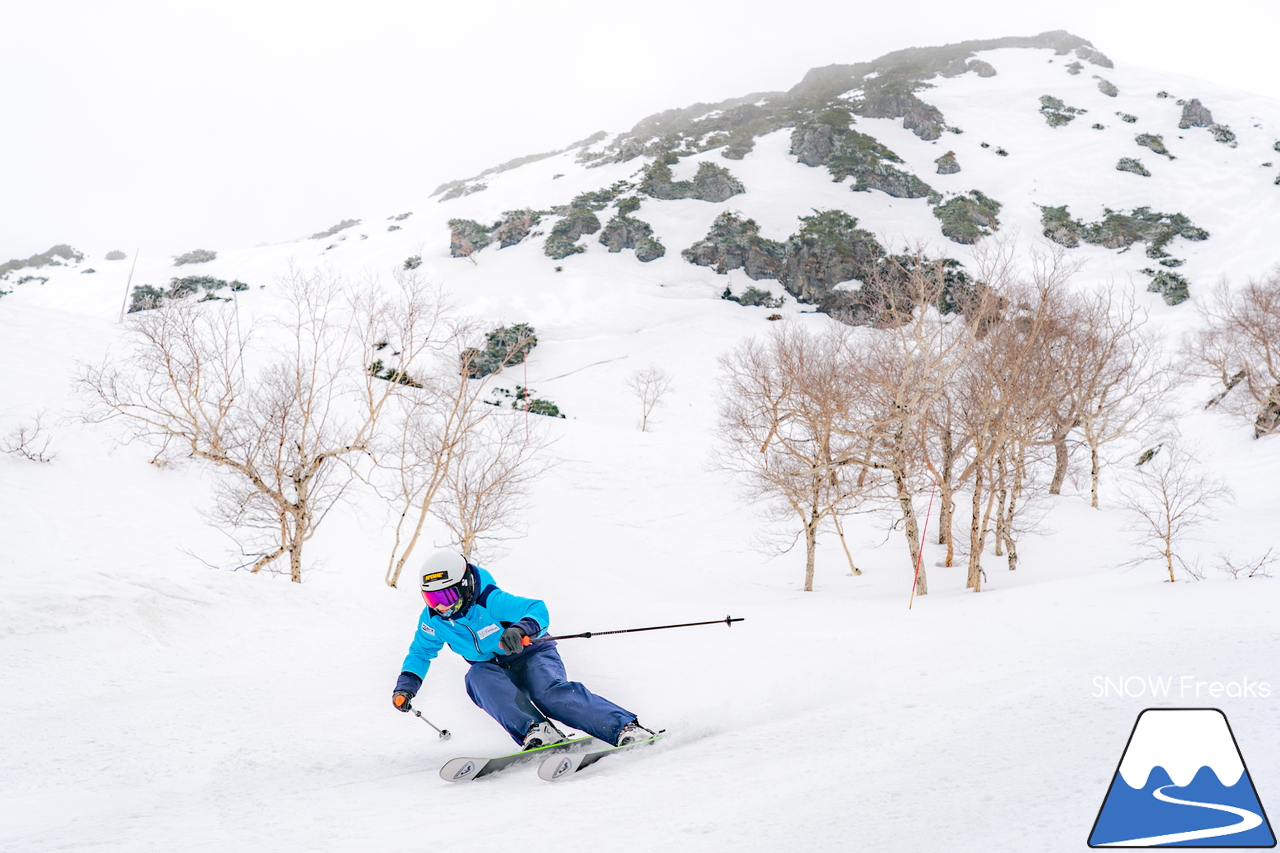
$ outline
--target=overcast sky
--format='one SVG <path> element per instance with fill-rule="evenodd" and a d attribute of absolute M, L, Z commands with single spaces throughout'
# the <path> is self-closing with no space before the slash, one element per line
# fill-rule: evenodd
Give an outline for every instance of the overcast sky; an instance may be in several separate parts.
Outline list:
<path fill-rule="evenodd" d="M 0 261 L 30 255 L 66 241 L 97 258 L 110 249 L 172 255 L 195 248 L 226 250 L 302 237 L 346 218 L 396 213 L 447 180 L 466 177 L 513 157 L 559 148 L 599 130 L 618 131 L 659 110 L 792 86 L 812 67 L 869 60 L 895 49 L 1067 29 L 1116 59 L 1280 98 L 1280 68 L 1275 59 L 1280 6 L 1272 0 L 1216 0 L 1212 3 L 1143 5 L 1085 0 L 1068 3 L 816 0 L 718 3 L 683 0 L 613 3 L 554 0 L 463 2 L 224 0 L 91 0 L 11 0 L 0 12 Z"/>

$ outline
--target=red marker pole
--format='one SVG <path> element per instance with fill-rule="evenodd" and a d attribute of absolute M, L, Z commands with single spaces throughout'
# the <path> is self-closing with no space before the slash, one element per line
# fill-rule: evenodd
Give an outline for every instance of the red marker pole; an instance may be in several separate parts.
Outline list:
<path fill-rule="evenodd" d="M 933 488 L 921 535 L 921 538 L 918 550 L 918 556 L 916 569 L 913 578 L 913 584 L 909 601 L 909 609 L 912 609 L 915 591 L 918 583 L 918 579 L 923 557 L 923 547 L 925 540 L 933 502 L 937 487 L 937 482 L 934 481 Z"/>

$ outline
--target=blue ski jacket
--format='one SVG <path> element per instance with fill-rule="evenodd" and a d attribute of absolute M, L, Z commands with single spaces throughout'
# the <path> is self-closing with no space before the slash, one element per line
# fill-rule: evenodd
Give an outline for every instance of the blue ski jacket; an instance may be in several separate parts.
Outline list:
<path fill-rule="evenodd" d="M 429 608 L 424 608 L 420 616 L 420 623 L 402 667 L 402 676 L 412 674 L 421 682 L 440 650 L 447 644 L 453 651 L 472 663 L 491 661 L 508 657 L 500 652 L 499 642 L 504 629 L 518 623 L 531 638 L 545 635 L 549 621 L 549 614 L 544 601 L 515 596 L 498 588 L 489 572 L 477 566 L 476 598 L 468 608 L 451 619 L 444 618 Z M 416 692 L 418 685 L 405 685 Z"/>

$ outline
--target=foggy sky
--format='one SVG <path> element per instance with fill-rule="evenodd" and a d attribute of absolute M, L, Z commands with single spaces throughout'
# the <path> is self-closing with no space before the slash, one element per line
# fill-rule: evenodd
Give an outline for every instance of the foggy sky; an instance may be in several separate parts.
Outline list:
<path fill-rule="evenodd" d="M 1280 23 L 1279 4 L 1236 0 L 1144 11 L 1114 2 L 959 4 L 920 0 L 876 4 L 806 1 L 727 3 L 666 0 L 628 4 L 572 2 L 285 2 L 274 0 L 75 2 L 50 0 L 0 12 L 0 262 L 67 242 L 97 258 L 110 249 L 164 255 L 200 248 L 225 250 L 295 239 L 348 219 L 407 211 L 445 180 L 467 177 L 513 157 L 557 149 L 599 130 L 623 131 L 655 111 L 764 91 L 789 89 L 812 67 L 869 60 L 895 49 L 1064 29 L 1090 40 L 1111 58 L 1280 98 L 1274 43 Z"/>

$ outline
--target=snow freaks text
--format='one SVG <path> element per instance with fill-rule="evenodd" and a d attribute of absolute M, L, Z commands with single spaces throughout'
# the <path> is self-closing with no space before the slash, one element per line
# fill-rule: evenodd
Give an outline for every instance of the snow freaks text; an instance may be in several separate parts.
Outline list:
<path fill-rule="evenodd" d="M 1172 676 L 1133 676 L 1124 677 L 1096 676 L 1092 679 L 1092 698 L 1172 698 L 1181 699 L 1204 698 L 1269 698 L 1272 692 L 1269 682 L 1252 680 L 1247 677 L 1228 681 L 1204 680 L 1192 675 Z"/>

